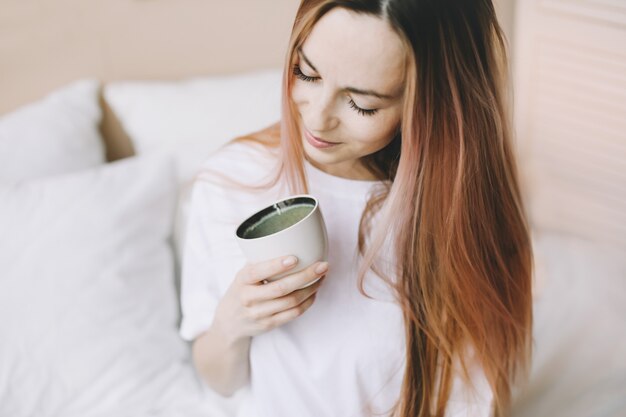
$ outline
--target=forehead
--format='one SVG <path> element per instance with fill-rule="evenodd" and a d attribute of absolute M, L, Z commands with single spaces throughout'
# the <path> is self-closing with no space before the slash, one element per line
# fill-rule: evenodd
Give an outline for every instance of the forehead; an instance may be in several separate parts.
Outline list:
<path fill-rule="evenodd" d="M 315 25 L 302 46 L 304 52 L 323 78 L 330 79 L 344 86 L 366 89 L 372 89 L 384 94 L 397 94 L 401 89 L 404 82 L 405 52 L 403 44 L 399 36 L 384 19 L 369 14 L 357 13 L 337 7 L 324 15 Z"/>

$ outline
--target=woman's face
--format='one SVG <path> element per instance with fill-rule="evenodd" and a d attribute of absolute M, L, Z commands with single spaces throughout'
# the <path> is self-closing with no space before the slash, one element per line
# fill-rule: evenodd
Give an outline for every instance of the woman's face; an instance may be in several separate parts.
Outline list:
<path fill-rule="evenodd" d="M 291 96 L 299 112 L 302 132 L 301 137 L 307 158 L 313 165 L 332 175 L 355 179 L 373 179 L 371 175 L 360 162 L 361 158 L 382 149 L 393 139 L 401 120 L 405 65 L 405 52 L 400 38 L 383 19 L 370 15 L 359 14 L 336 7 L 320 19 L 300 49 L 293 71 L 294 82 Z"/>

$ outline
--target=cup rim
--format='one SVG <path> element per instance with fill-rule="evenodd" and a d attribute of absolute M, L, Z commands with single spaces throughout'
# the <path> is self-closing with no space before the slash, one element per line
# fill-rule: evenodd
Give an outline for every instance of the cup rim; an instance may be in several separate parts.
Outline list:
<path fill-rule="evenodd" d="M 244 241 L 256 241 L 271 237 L 293 228 L 307 219 L 312 215 L 318 207 L 319 203 L 317 198 L 309 194 L 299 194 L 286 197 L 276 201 L 273 203 L 255 212 L 240 223 L 235 232 L 237 239 Z M 313 209 L 304 217 L 294 224 L 286 228 L 267 235 L 253 238 L 247 238 L 242 236 L 243 232 L 249 225 L 249 223 L 254 223 L 267 214 L 266 212 L 270 212 L 274 210 L 276 205 L 289 200 L 297 199 L 300 198 L 304 198 L 312 200 L 314 204 Z"/>

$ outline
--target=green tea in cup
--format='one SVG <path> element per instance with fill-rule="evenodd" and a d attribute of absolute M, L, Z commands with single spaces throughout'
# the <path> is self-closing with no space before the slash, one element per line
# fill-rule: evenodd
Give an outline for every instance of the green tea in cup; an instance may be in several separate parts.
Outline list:
<path fill-rule="evenodd" d="M 241 233 L 242 237 L 246 239 L 252 239 L 267 236 L 275 233 L 292 226 L 302 220 L 313 211 L 316 205 L 305 203 L 295 203 L 290 205 L 284 205 L 282 208 L 278 205 L 268 212 L 263 214 L 254 222 L 247 225 Z"/>

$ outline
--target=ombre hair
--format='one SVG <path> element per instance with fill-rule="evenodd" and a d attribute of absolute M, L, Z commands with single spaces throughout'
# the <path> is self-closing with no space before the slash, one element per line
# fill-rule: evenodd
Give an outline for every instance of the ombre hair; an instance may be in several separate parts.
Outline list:
<path fill-rule="evenodd" d="M 531 292 L 532 254 L 529 232 L 521 199 L 507 107 L 507 67 L 505 41 L 490 0 L 443 1 L 439 0 L 303 0 L 296 15 L 284 69 L 281 123 L 265 132 L 237 140 L 252 140 L 279 149 L 279 164 L 273 183 L 284 180 L 292 193 L 308 192 L 298 113 L 290 97 L 294 78 L 292 71 L 300 48 L 318 20 L 335 6 L 382 18 L 396 31 L 406 46 L 407 64 L 401 127 L 388 146 L 362 161 L 387 186 L 371 197 L 363 213 L 359 233 L 359 250 L 362 256 L 359 280 L 362 293 L 365 274 L 371 269 L 391 286 L 403 311 L 406 339 L 406 365 L 401 393 L 391 415 L 399 417 L 444 416 L 456 371 L 470 384 L 468 369 L 477 364 L 482 368 L 494 395 L 493 415 L 508 416 L 513 386 L 526 377 L 531 353 Z M 378 254 L 389 241 L 393 245 L 395 276 L 386 276 L 377 266 Z"/>

